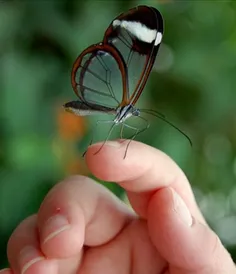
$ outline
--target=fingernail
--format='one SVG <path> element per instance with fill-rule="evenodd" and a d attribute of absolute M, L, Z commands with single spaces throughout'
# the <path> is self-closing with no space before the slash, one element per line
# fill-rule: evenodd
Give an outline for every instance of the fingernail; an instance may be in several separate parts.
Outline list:
<path fill-rule="evenodd" d="M 192 226 L 192 217 L 189 210 L 186 205 L 182 198 L 172 189 L 171 189 L 173 197 L 174 207 L 175 212 L 176 212 L 182 221 L 188 226 Z"/>
<path fill-rule="evenodd" d="M 107 141 L 105 145 L 107 146 L 116 147 L 121 147 L 122 144 L 120 142 L 116 141 Z"/>
<path fill-rule="evenodd" d="M 5 268 L 1 270 L 0 269 L 0 273 L 5 273 L 3 272 L 8 273 L 12 273 L 10 268 Z"/>
<path fill-rule="evenodd" d="M 101 146 L 105 145 L 106 146 L 114 147 L 118 148 L 122 146 L 122 143 L 118 141 L 106 141 L 104 145 L 104 142 L 98 143 L 93 144 L 89 146 L 90 148 L 94 146 L 99 147 L 99 145 Z"/>
<path fill-rule="evenodd" d="M 106 141 L 106 146 L 115 147 L 121 147 L 122 144 L 120 142 L 116 141 L 108 141 L 107 143 Z"/>
<path fill-rule="evenodd" d="M 109 141 L 105 144 L 108 146 L 113 147 L 121 147 L 122 146 L 122 142 L 116 141 Z"/>
<path fill-rule="evenodd" d="M 44 260 L 44 257 L 42 255 L 35 247 L 31 246 L 25 246 L 21 251 L 19 255 L 19 265 L 21 270 L 21 274 L 23 274 L 34 264 L 39 261 Z"/>
<path fill-rule="evenodd" d="M 59 215 L 55 215 L 48 219 L 44 226 L 44 227 L 41 234 L 43 241 L 43 243 L 45 243 L 49 240 L 50 240 L 62 232 L 66 230 L 70 229 L 70 225 L 66 217 L 58 214 Z"/>

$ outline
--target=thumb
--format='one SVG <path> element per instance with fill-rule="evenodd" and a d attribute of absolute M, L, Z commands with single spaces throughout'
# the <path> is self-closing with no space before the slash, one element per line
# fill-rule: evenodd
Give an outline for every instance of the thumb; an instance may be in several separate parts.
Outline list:
<path fill-rule="evenodd" d="M 171 188 L 163 188 L 154 194 L 150 200 L 148 207 L 148 226 L 151 239 L 159 252 L 168 261 L 171 273 L 195 273 L 199 274 L 212 273 L 236 273 L 236 269 L 232 260 L 229 254 L 222 244 L 217 236 L 210 228 L 193 217 L 181 197 Z"/>

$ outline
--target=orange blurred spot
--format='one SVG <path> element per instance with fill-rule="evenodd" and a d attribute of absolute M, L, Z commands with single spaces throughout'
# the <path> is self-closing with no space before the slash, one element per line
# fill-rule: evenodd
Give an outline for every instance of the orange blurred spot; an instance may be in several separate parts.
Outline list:
<path fill-rule="evenodd" d="M 86 175 L 88 174 L 88 170 L 84 162 L 83 162 L 79 159 L 74 159 L 74 160 L 69 162 L 67 165 L 66 169 L 67 173 L 71 175 L 78 174 L 79 171 L 79 174 Z"/>
<path fill-rule="evenodd" d="M 60 110 L 58 114 L 58 123 L 59 133 L 62 139 L 69 140 L 71 141 L 80 139 L 84 134 L 86 130 L 85 124 L 85 120 L 81 117 L 77 116 L 63 110 Z"/>

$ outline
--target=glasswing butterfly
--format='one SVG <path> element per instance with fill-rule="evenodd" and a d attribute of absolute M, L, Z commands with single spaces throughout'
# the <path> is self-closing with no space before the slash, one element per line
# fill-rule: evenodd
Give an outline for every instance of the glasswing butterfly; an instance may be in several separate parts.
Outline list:
<path fill-rule="evenodd" d="M 135 133 L 130 140 L 134 139 L 137 135 L 149 127 L 149 123 L 141 116 L 141 112 L 145 112 L 164 120 L 183 134 L 191 141 L 185 134 L 171 123 L 160 113 L 152 110 L 139 109 L 134 106 L 139 98 L 144 88 L 156 58 L 157 53 L 163 36 L 163 20 L 159 11 L 153 7 L 143 6 L 139 6 L 121 14 L 113 20 L 105 32 L 102 42 L 90 46 L 81 53 L 74 63 L 72 71 L 71 81 L 73 89 L 79 100 L 66 103 L 63 107 L 68 111 L 80 116 L 104 113 L 114 115 L 114 119 L 107 121 L 97 121 L 97 123 L 102 122 L 112 123 L 109 133 L 106 140 L 108 139 L 115 125 L 121 124 L 121 139 L 124 126 L 133 129 Z M 130 116 L 135 116 L 146 121 L 146 127 L 139 129 L 128 125 L 126 121 Z M 124 159 L 126 156 L 129 142 L 126 149 Z M 101 150 L 106 141 L 105 141 L 97 153 Z"/>

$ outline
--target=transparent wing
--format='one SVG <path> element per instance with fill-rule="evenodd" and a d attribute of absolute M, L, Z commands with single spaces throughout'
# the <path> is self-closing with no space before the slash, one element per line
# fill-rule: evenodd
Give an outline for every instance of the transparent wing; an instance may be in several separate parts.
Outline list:
<path fill-rule="evenodd" d="M 114 19 L 106 31 L 103 42 L 111 45 L 119 51 L 127 67 L 128 77 L 129 81 L 128 86 L 128 102 L 124 102 L 124 104 L 130 103 L 133 104 L 137 101 L 145 85 L 153 65 L 161 42 L 163 31 L 163 23 L 161 15 L 156 9 L 144 6 L 140 6 L 130 10 L 126 13 L 124 13 Z"/>
<path fill-rule="evenodd" d="M 72 85 L 75 92 L 81 100 L 91 106 L 95 104 L 115 109 L 119 106 L 123 99 L 127 87 L 125 79 L 124 80 L 126 73 L 124 64 L 121 62 L 119 53 L 113 48 L 108 45 L 104 45 L 102 44 L 91 46 L 84 51 L 77 59 L 74 64 L 72 74 Z"/>
<path fill-rule="evenodd" d="M 117 49 L 118 49 L 122 56 L 127 67 L 129 83 L 128 81 L 128 98 L 126 99 L 130 100 L 131 95 L 135 89 L 139 81 L 147 61 L 147 55 L 140 54 L 140 53 L 132 49 L 132 39 L 130 35 L 126 30 L 122 29 L 120 29 L 115 38 L 113 38 L 109 39 L 109 43 L 111 43 Z"/>

